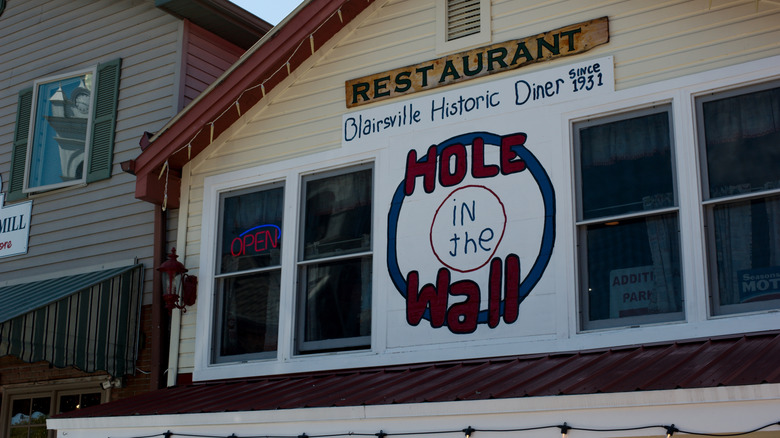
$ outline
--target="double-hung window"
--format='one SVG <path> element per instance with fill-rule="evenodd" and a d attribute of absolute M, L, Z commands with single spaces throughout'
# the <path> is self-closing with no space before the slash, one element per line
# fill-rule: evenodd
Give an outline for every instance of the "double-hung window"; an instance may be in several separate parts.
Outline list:
<path fill-rule="evenodd" d="M 370 344 L 371 314 L 372 244 L 372 168 L 365 167 L 339 172 L 308 176 L 303 179 L 302 214 L 298 263 L 299 287 L 297 346 L 299 352 L 325 351 L 339 349 L 369 348 Z"/>
<path fill-rule="evenodd" d="M 683 319 L 678 205 L 675 186 L 671 112 L 670 104 L 603 118 L 574 123 L 574 136 L 577 166 L 577 219 L 579 254 L 581 323 L 585 330 Z"/>
<path fill-rule="evenodd" d="M 298 185 L 285 180 L 254 187 L 225 191 L 220 194 L 215 275 L 214 327 L 211 360 L 217 363 L 286 358 L 288 353 L 301 354 L 366 349 L 371 347 L 373 165 L 366 164 L 299 177 L 291 172 L 288 177 L 300 178 Z M 295 185 L 300 188 L 296 205 L 285 205 L 285 189 Z M 291 246 L 282 251 L 282 240 L 295 244 L 295 255 L 285 256 Z M 297 212 L 288 218 L 285 212 Z"/>
<path fill-rule="evenodd" d="M 275 357 L 278 345 L 279 307 L 281 284 L 281 269 L 284 187 L 281 183 L 266 186 L 222 194 L 220 200 L 221 215 L 216 280 L 218 292 L 214 361 L 231 361 Z"/>
<path fill-rule="evenodd" d="M 10 179 L 9 200 L 21 199 L 30 194 L 110 178 L 111 172 L 115 124 L 121 61 L 117 59 L 88 69 L 50 77 L 35 81 L 32 88 L 22 90 L 19 94 Z"/>
<path fill-rule="evenodd" d="M 701 152 L 702 182 L 710 280 L 710 299 L 713 315 L 762 310 L 780 307 L 780 164 L 780 82 L 772 82 L 748 88 L 701 96 L 696 99 L 698 138 Z"/>

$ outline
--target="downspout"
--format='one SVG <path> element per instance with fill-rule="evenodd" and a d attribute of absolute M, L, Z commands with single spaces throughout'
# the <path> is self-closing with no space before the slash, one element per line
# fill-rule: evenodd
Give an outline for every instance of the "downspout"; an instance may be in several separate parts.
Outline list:
<path fill-rule="evenodd" d="M 182 169 L 181 186 L 187 190 L 181 190 L 178 215 L 176 243 L 181 255 L 181 262 L 186 265 L 186 242 L 188 223 L 190 186 L 191 180 L 191 164 L 189 163 Z M 176 309 L 173 314 L 171 319 L 170 344 L 168 362 L 167 387 L 177 386 L 178 380 L 179 356 L 180 350 L 182 326 L 182 314 L 181 310 Z"/>
<path fill-rule="evenodd" d="M 153 289 L 152 306 L 151 361 L 150 390 L 161 389 L 167 362 L 166 352 L 168 345 L 168 319 L 166 310 L 162 301 L 162 275 L 157 269 L 166 259 L 167 249 L 166 240 L 167 214 L 159 206 L 154 205 L 153 267 Z"/>

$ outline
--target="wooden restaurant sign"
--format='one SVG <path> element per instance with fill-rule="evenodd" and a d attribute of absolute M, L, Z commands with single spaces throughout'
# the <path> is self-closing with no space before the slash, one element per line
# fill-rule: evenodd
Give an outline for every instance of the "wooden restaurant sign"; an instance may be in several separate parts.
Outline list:
<path fill-rule="evenodd" d="M 609 41 L 608 17 L 596 19 L 567 26 L 540 34 L 520 39 L 503 42 L 458 53 L 421 63 L 347 81 L 345 85 L 346 91 L 346 106 L 350 108 L 391 98 L 461 82 L 492 74 L 499 73 L 535 63 L 585 52 Z"/>

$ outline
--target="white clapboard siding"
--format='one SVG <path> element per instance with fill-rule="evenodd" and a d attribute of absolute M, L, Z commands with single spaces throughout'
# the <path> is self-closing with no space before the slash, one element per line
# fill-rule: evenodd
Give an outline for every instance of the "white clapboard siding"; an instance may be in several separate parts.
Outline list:
<path fill-rule="evenodd" d="M 152 254 L 154 219 L 154 205 L 134 199 L 135 177 L 121 172 L 120 163 L 137 157 L 140 152 L 139 140 L 144 131 L 156 131 L 176 113 L 177 86 L 176 73 L 177 69 L 180 20 L 156 8 L 153 1 L 26 0 L 7 2 L 0 30 L 0 169 L 5 185 L 9 179 L 11 145 L 16 115 L 17 95 L 20 89 L 32 86 L 35 79 L 78 70 L 118 58 L 122 59 L 112 175 L 110 179 L 31 197 L 33 205 L 28 254 L 0 260 L 0 281 L 25 278 L 40 274 L 77 269 L 136 258 L 147 267 L 144 277 L 145 304 L 149 304 L 152 285 Z"/>
<path fill-rule="evenodd" d="M 190 164 L 189 195 L 186 238 L 188 266 L 197 267 L 200 250 L 204 178 L 211 175 L 281 161 L 308 153 L 340 147 L 342 115 L 345 111 L 344 82 L 350 79 L 437 58 L 435 51 L 435 0 L 376 0 L 382 5 L 374 14 L 369 11 L 356 19 L 357 30 L 338 33 L 334 47 L 324 55 L 317 54 L 237 123 L 239 127 L 216 141 Z M 617 90 L 780 54 L 780 5 L 776 2 L 748 0 L 674 0 L 659 2 L 640 0 L 567 1 L 493 0 L 492 5 L 492 42 L 500 42 L 534 35 L 567 25 L 605 16 L 610 19 L 610 42 L 587 53 L 584 57 L 614 56 Z M 192 372 L 194 365 L 191 352 L 195 343 L 195 312 L 188 312 L 183 322 L 179 368 L 181 372 Z M 565 58 L 525 67 L 529 72 L 572 62 Z M 543 295 L 532 299 L 550 299 L 551 295 Z"/>

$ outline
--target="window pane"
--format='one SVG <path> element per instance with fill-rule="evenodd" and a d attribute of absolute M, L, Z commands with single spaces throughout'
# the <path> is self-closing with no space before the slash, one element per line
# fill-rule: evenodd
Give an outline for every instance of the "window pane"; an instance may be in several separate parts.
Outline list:
<path fill-rule="evenodd" d="M 280 265 L 283 201 L 283 187 L 270 189 L 230 196 L 226 196 L 223 200 L 221 254 L 220 273 L 227 273 Z"/>
<path fill-rule="evenodd" d="M 38 85 L 35 105 L 34 126 L 32 138 L 31 160 L 29 164 L 28 188 L 41 187 L 76 180 L 82 180 L 83 168 L 91 103 L 91 94 L 93 86 L 93 74 L 88 74 L 72 77 Z"/>
<path fill-rule="evenodd" d="M 51 403 L 51 397 L 40 397 L 32 399 L 32 403 L 30 420 L 31 424 L 44 424 L 50 413 Z"/>
<path fill-rule="evenodd" d="M 11 426 L 30 424 L 31 401 L 33 400 L 29 399 L 17 399 L 12 402 L 11 417 Z"/>
<path fill-rule="evenodd" d="M 38 426 L 34 427 L 30 427 L 30 438 L 47 438 L 48 435 L 46 427 L 42 426 Z"/>
<path fill-rule="evenodd" d="M 72 411 L 78 409 L 79 407 L 80 398 L 78 394 L 71 394 L 67 395 L 60 396 L 60 400 L 59 404 L 60 408 L 60 413 L 64 413 Z"/>
<path fill-rule="evenodd" d="M 84 408 L 94 406 L 101 404 L 101 393 L 87 393 L 85 394 L 81 394 L 81 401 L 80 408 Z"/>
<path fill-rule="evenodd" d="M 744 193 L 780 188 L 780 167 L 776 163 L 780 163 L 780 87 L 721 99 L 708 101 L 702 104 L 708 181 L 709 199 Z"/>
<path fill-rule="evenodd" d="M 305 269 L 305 285 L 306 283 L 304 341 L 308 342 L 369 336 L 371 325 L 371 257 L 361 257 L 361 258 L 308 265 Z M 368 342 L 362 342 L 357 345 L 368 345 Z"/>
<path fill-rule="evenodd" d="M 28 427 L 14 428 L 13 426 L 10 431 L 11 432 L 10 437 L 13 438 L 27 438 L 28 436 Z"/>
<path fill-rule="evenodd" d="M 731 308 L 735 311 L 780 307 L 780 237 L 780 197 L 739 202 L 715 206 L 713 210 L 715 253 L 717 269 L 718 298 L 720 306 L 739 304 L 739 308 Z M 716 309 L 716 313 L 729 313 L 729 309 Z"/>
<path fill-rule="evenodd" d="M 94 392 L 96 393 L 72 394 L 62 395 L 59 399 L 59 413 L 66 413 L 77 409 L 81 409 L 92 406 L 99 405 L 101 402 L 101 392 Z"/>
<path fill-rule="evenodd" d="M 221 309 L 220 345 L 219 352 L 220 356 L 228 356 L 266 352 L 273 352 L 277 350 L 279 311 L 280 270 L 275 270 L 246 275 L 221 279 L 220 284 L 223 299 Z"/>
<path fill-rule="evenodd" d="M 586 127 L 578 128 L 580 142 L 581 218 L 586 219 L 611 216 L 674 206 L 669 114 L 665 111 Z"/>
<path fill-rule="evenodd" d="M 306 185 L 304 236 L 304 258 L 308 260 L 328 256 L 353 253 L 371 250 L 371 201 L 372 179 L 371 168 L 360 171 L 308 181 Z"/>
<path fill-rule="evenodd" d="M 587 300 L 587 321 L 614 320 L 600 326 L 625 325 L 621 318 L 638 317 L 634 321 L 653 321 L 643 316 L 682 312 L 682 304 L 678 226 L 676 214 L 663 215 L 584 227 L 587 255 L 586 286 Z"/>

